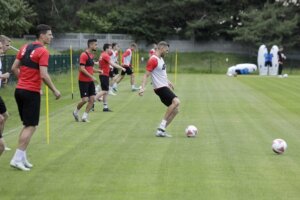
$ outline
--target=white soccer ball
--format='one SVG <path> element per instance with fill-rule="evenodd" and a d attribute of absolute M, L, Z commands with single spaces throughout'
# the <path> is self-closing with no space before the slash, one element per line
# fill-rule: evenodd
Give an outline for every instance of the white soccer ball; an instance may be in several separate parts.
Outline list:
<path fill-rule="evenodd" d="M 185 133 L 187 137 L 194 137 L 198 134 L 198 130 L 194 125 L 190 125 L 185 129 Z"/>
<path fill-rule="evenodd" d="M 274 141 L 273 139 L 272 145 L 272 149 L 275 153 L 280 154 L 284 153 L 286 151 L 287 147 L 287 143 L 282 139 L 275 139 Z"/>

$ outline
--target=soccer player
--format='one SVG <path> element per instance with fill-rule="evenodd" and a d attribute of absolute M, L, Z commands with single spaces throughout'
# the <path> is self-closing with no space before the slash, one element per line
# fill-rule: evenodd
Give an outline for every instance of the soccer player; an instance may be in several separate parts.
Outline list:
<path fill-rule="evenodd" d="M 115 63 L 111 61 L 109 54 L 110 51 L 111 53 L 112 48 L 111 44 L 109 44 L 105 43 L 103 46 L 103 51 L 100 56 L 99 59 L 99 67 L 102 71 L 101 75 L 99 77 L 102 91 L 101 91 L 96 95 L 95 99 L 97 100 L 101 97 L 103 97 L 103 103 L 104 109 L 103 107 L 103 112 L 111 112 L 113 111 L 109 109 L 108 106 L 107 98 L 109 89 L 109 78 L 110 66 L 112 66 L 122 70 L 125 71 L 126 69 Z"/>
<path fill-rule="evenodd" d="M 112 87 L 113 85 L 116 81 L 118 77 L 119 72 L 118 69 L 118 68 L 110 66 L 111 68 L 110 75 L 110 79 L 109 94 L 111 95 L 115 95 L 117 94 L 113 92 L 113 88 Z M 112 43 L 112 49 L 110 57 L 112 62 L 119 64 L 118 63 L 118 57 L 119 45 L 116 43 Z"/>
<path fill-rule="evenodd" d="M 283 46 L 281 46 L 279 47 L 278 56 L 278 61 L 279 65 L 278 72 L 279 77 L 284 77 L 282 76 L 283 66 L 284 60 L 286 60 L 286 57 L 283 52 Z"/>
<path fill-rule="evenodd" d="M 97 80 L 93 75 L 94 72 L 98 72 L 98 73 L 102 72 L 98 69 L 94 69 L 94 64 L 93 57 L 94 59 L 93 51 L 94 53 L 97 49 L 97 40 L 95 39 L 89 39 L 87 43 L 88 48 L 83 52 L 81 53 L 80 58 L 79 75 L 78 77 L 79 81 L 79 85 L 81 100 L 77 105 L 76 109 L 73 111 L 73 115 L 75 119 L 75 121 L 79 122 L 79 112 L 82 107 L 87 103 L 87 105 L 85 111 L 82 116 L 82 122 L 88 122 L 88 114 L 89 112 L 92 108 L 94 103 L 95 95 L 95 86 L 94 81 L 98 81 Z"/>
<path fill-rule="evenodd" d="M 3 100 L 0 95 L 0 156 L 4 150 L 8 151 L 11 150 L 10 148 L 6 146 L 2 135 L 4 130 L 5 123 L 9 116 L 6 106 Z M 6 53 L 7 51 L 10 47 L 11 40 L 7 37 L 3 35 L 0 35 L 0 56 Z M 10 73 L 6 72 L 7 73 L 2 73 L 2 63 L 0 58 L 0 89 L 1 87 L 2 82 L 5 84 L 10 76 Z"/>
<path fill-rule="evenodd" d="M 168 53 L 169 49 L 169 44 L 163 41 L 158 43 L 158 48 L 153 56 L 152 55 L 148 61 L 146 68 L 146 73 L 144 74 L 141 87 L 139 91 L 139 95 L 142 96 L 144 93 L 148 77 L 151 76 L 152 80 L 152 84 L 155 92 L 159 97 L 162 103 L 167 106 L 167 110 L 156 132 L 156 137 L 172 137 L 165 131 L 167 127 L 172 121 L 178 112 L 178 108 L 180 103 L 179 99 L 173 92 L 174 88 L 171 82 L 168 80 L 166 70 L 166 65 L 163 58 Z"/>
<path fill-rule="evenodd" d="M 117 79 L 115 84 L 114 82 L 113 89 L 115 91 L 117 91 L 117 84 L 119 84 L 123 79 L 125 75 L 125 74 L 130 75 L 131 79 L 131 87 L 132 91 L 138 91 L 136 90 L 140 89 L 135 86 L 135 82 L 134 75 L 132 67 L 132 53 L 136 48 L 137 50 L 137 45 L 136 43 L 132 43 L 128 49 L 126 50 L 122 56 L 122 68 L 123 66 L 126 70 L 127 71 L 122 71 L 120 77 L 119 75 Z"/>
<path fill-rule="evenodd" d="M 27 157 L 26 150 L 39 122 L 40 110 L 40 101 L 41 97 L 40 92 L 42 81 L 47 85 L 57 99 L 61 98 L 61 93 L 54 85 L 48 73 L 49 52 L 44 46 L 50 43 L 53 37 L 51 27 L 45 24 L 41 24 L 36 27 L 36 41 L 22 46 L 12 66 L 12 70 L 14 74 L 18 79 L 18 81 L 15 92 L 15 98 L 18 108 L 19 114 L 24 126 L 20 132 L 17 149 L 10 163 L 11 166 L 24 171 L 28 171 L 34 166 L 28 161 Z"/>
<path fill-rule="evenodd" d="M 153 55 L 154 55 L 157 49 L 157 44 L 155 43 L 153 43 L 153 47 L 149 52 L 149 58 Z"/>

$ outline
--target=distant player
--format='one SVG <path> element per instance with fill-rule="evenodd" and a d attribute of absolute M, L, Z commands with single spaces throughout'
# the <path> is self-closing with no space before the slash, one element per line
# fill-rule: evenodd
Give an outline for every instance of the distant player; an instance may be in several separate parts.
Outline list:
<path fill-rule="evenodd" d="M 110 65 L 111 69 L 110 74 L 110 79 L 109 94 L 112 95 L 116 95 L 113 91 L 113 87 L 112 87 L 113 85 L 116 81 L 118 77 L 119 72 L 118 69 L 118 68 L 111 66 Z M 119 54 L 118 53 L 119 49 L 119 45 L 116 43 L 112 43 L 112 49 L 110 57 L 112 62 L 119 64 L 118 63 L 118 58 Z"/>
<path fill-rule="evenodd" d="M 278 61 L 279 65 L 278 72 L 279 77 L 282 77 L 283 65 L 283 64 L 286 59 L 286 57 L 283 52 L 283 46 L 281 46 L 279 47 L 278 56 Z"/>
<path fill-rule="evenodd" d="M 89 112 L 92 108 L 94 103 L 95 95 L 95 86 L 94 81 L 98 80 L 93 76 L 94 72 L 96 72 L 100 73 L 100 71 L 99 70 L 94 68 L 94 60 L 93 62 L 94 54 L 93 54 L 97 49 L 97 40 L 95 39 L 89 39 L 87 43 L 88 48 L 82 53 L 81 52 L 80 58 L 79 75 L 78 77 L 79 81 L 79 85 L 81 100 L 77 105 L 76 109 L 73 111 L 73 115 L 75 119 L 75 121 L 79 121 L 79 114 L 78 114 L 81 108 L 87 103 L 87 105 L 85 111 L 82 116 L 82 122 L 88 122 L 88 114 Z"/>
<path fill-rule="evenodd" d="M 123 66 L 126 70 L 127 71 L 122 71 L 121 74 L 116 81 L 116 83 L 114 83 L 113 88 L 114 91 L 117 91 L 117 84 L 119 84 L 123 79 L 125 75 L 125 74 L 130 75 L 131 79 L 131 87 L 132 91 L 138 91 L 136 90 L 140 89 L 135 86 L 135 82 L 132 64 L 132 53 L 136 48 L 137 50 L 137 44 L 133 43 L 132 43 L 128 49 L 126 50 L 122 56 L 122 68 Z"/>
<path fill-rule="evenodd" d="M 153 47 L 149 52 L 149 58 L 153 55 L 154 55 L 157 49 L 157 44 L 155 43 L 154 42 Z"/>
<path fill-rule="evenodd" d="M 99 67 L 102 71 L 101 75 L 99 77 L 101 85 L 101 91 L 98 93 L 97 94 L 95 98 L 97 100 L 101 97 L 103 97 L 103 112 L 111 112 L 113 111 L 109 109 L 108 104 L 107 98 L 109 89 L 109 80 L 110 66 L 115 67 L 124 71 L 127 70 L 114 62 L 112 62 L 110 57 L 109 52 L 111 52 L 112 48 L 111 44 L 107 44 L 107 43 L 103 45 L 103 51 L 100 56 L 99 61 Z"/>
<path fill-rule="evenodd" d="M 159 97 L 162 103 L 167 106 L 167 110 L 156 132 L 156 137 L 172 137 L 165 131 L 167 127 L 172 121 L 178 112 L 178 108 L 180 103 L 179 99 L 172 91 L 174 88 L 172 84 L 168 79 L 166 71 L 166 65 L 163 58 L 168 53 L 169 49 L 169 44 L 163 41 L 158 43 L 158 47 L 154 55 L 152 55 L 148 61 L 146 68 L 146 72 L 143 78 L 141 87 L 139 91 L 139 95 L 142 96 L 144 93 L 148 77 L 151 76 L 152 80 L 152 84 L 155 92 Z"/>
<path fill-rule="evenodd" d="M 4 150 L 8 151 L 11 150 L 10 148 L 6 146 L 4 140 L 2 136 L 4 129 L 5 123 L 7 120 L 9 116 L 8 112 L 7 111 L 6 106 L 3 100 L 0 95 L 0 156 Z M 3 35 L 0 35 L 0 56 L 1 56 L 7 52 L 10 47 L 11 42 L 10 38 L 7 37 Z M 0 87 L 1 89 L 2 83 L 6 83 L 9 77 L 10 77 L 10 73 L 7 72 L 5 73 L 2 72 L 2 66 L 1 57 L 0 60 Z M 2 148 L 3 146 L 4 148 L 4 149 Z"/>

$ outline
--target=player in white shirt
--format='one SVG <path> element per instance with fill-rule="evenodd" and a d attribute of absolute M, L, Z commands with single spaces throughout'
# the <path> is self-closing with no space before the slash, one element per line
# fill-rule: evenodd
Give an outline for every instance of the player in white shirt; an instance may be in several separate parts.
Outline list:
<path fill-rule="evenodd" d="M 156 132 L 156 137 L 172 137 L 165 131 L 167 127 L 172 121 L 177 114 L 180 102 L 179 98 L 173 93 L 174 88 L 172 83 L 168 79 L 166 71 L 166 65 L 163 58 L 169 51 L 169 44 L 163 41 L 158 43 L 158 47 L 154 55 L 152 55 L 148 61 L 146 68 L 146 73 L 144 74 L 141 87 L 139 91 L 139 95 L 142 96 L 144 93 L 148 77 L 151 76 L 152 80 L 152 84 L 155 92 L 159 97 L 162 103 L 168 107 L 166 112 Z"/>
<path fill-rule="evenodd" d="M 109 92 L 107 92 L 111 95 L 115 95 L 117 94 L 113 92 L 113 84 L 116 83 L 116 82 L 118 78 L 119 73 L 118 68 L 116 68 L 112 66 L 111 67 L 110 65 L 111 69 L 109 76 L 110 74 L 110 79 Z M 118 58 L 119 54 L 118 53 L 119 49 L 119 45 L 116 43 L 112 43 L 112 49 L 110 57 L 112 62 L 118 64 Z"/>
<path fill-rule="evenodd" d="M 8 114 L 5 104 L 3 100 L 0 95 L 0 156 L 4 150 L 12 150 L 6 146 L 3 138 L 2 137 L 3 132 L 5 123 L 9 115 Z M 0 54 L 1 56 L 6 53 L 6 52 L 10 47 L 11 40 L 7 37 L 3 35 L 0 35 Z M 7 82 L 8 78 L 10 77 L 10 73 L 6 72 L 7 73 L 2 73 L 2 66 L 1 57 L 0 59 L 0 88 L 2 82 Z"/>
<path fill-rule="evenodd" d="M 135 78 L 133 70 L 132 61 L 132 52 L 136 50 L 137 49 L 137 45 L 136 43 L 132 43 L 128 49 L 123 53 L 122 58 L 122 67 L 123 67 L 127 70 L 121 72 L 121 75 L 118 75 L 118 77 L 113 85 L 113 90 L 116 91 L 117 91 L 117 86 L 123 79 L 125 75 L 125 74 L 130 75 L 131 81 L 130 79 L 131 87 L 132 91 L 136 91 L 140 89 L 139 88 L 135 86 Z"/>

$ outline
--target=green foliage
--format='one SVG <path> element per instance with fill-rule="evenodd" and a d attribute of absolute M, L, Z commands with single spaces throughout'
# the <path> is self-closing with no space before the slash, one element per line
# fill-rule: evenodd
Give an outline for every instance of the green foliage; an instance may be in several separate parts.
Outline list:
<path fill-rule="evenodd" d="M 3 34 L 11 36 L 17 36 L 22 34 L 28 32 L 34 21 L 34 19 L 37 15 L 32 8 L 26 1 L 22 0 L 9 0 L 11 1 L 0 0 L 0 13 L 1 11 L 0 26 L 1 34 Z"/>
<path fill-rule="evenodd" d="M 276 44 L 280 45 L 281 44 L 289 47 L 294 46 L 300 42 L 299 31 L 300 18 L 296 11 L 300 9 L 293 7 L 285 7 L 281 5 L 277 4 L 271 4 L 267 3 L 262 9 L 250 9 L 246 11 L 240 15 L 241 19 L 240 21 L 243 26 L 237 26 L 232 30 L 227 32 L 235 36 L 233 40 L 243 42 L 249 44 L 253 44 L 257 46 L 261 45 L 263 43 L 269 46 Z"/>

